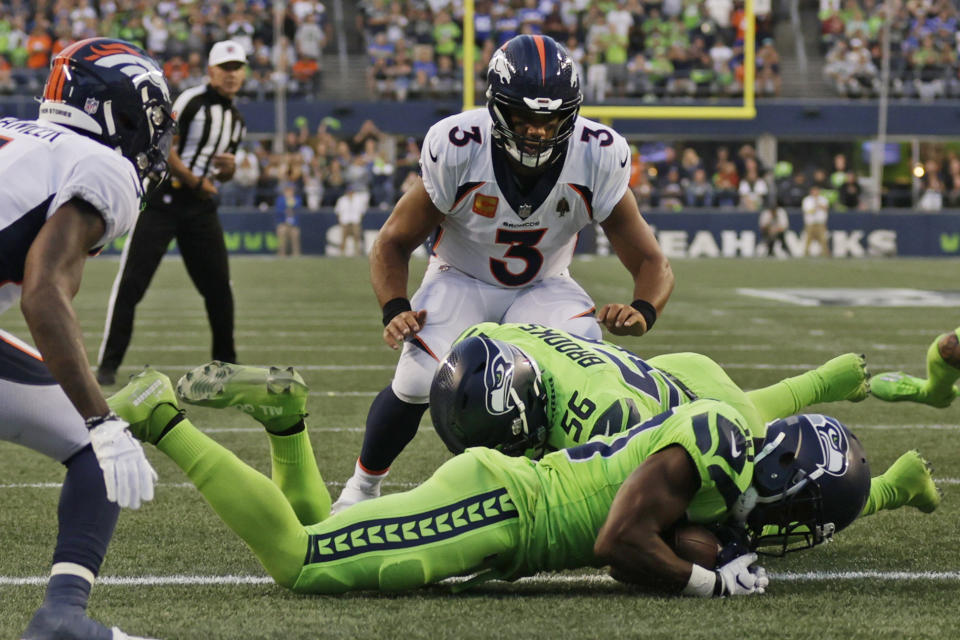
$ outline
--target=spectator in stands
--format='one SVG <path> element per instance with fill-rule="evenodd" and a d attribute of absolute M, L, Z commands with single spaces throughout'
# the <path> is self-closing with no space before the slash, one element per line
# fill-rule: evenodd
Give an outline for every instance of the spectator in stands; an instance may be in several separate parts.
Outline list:
<path fill-rule="evenodd" d="M 0 55 L 0 93 L 7 94 L 12 93 L 15 89 L 16 85 L 13 79 L 11 65 L 5 56 Z"/>
<path fill-rule="evenodd" d="M 331 161 L 324 177 L 324 185 L 322 205 L 326 207 L 334 206 L 338 199 L 346 191 L 346 183 L 343 174 L 341 161 L 338 158 Z"/>
<path fill-rule="evenodd" d="M 706 171 L 702 168 L 697 167 L 694 171 L 693 177 L 686 186 L 685 193 L 685 200 L 688 207 L 710 207 L 714 206 L 714 190 L 713 186 L 707 179 Z"/>
<path fill-rule="evenodd" d="M 277 250 L 277 256 L 301 256 L 301 246 L 299 220 L 299 211 L 303 206 L 302 199 L 297 195 L 295 183 L 286 182 L 276 200 L 275 207 L 276 234 L 278 243 Z"/>
<path fill-rule="evenodd" d="M 26 41 L 26 46 L 28 53 L 26 68 L 33 70 L 39 70 L 45 75 L 49 66 L 52 44 L 52 39 L 47 29 L 46 20 L 37 19 L 30 34 Z"/>
<path fill-rule="evenodd" d="M 921 182 L 921 194 L 916 208 L 922 211 L 937 212 L 941 210 L 943 206 L 943 200 L 944 186 L 936 169 L 936 163 L 929 163 L 934 165 L 934 170 L 927 170 L 924 175 Z"/>
<path fill-rule="evenodd" d="M 838 203 L 848 210 L 856 210 L 861 208 L 861 201 L 862 189 L 859 183 L 857 175 L 851 171 L 846 173 L 844 181 L 838 189 Z"/>
<path fill-rule="evenodd" d="M 746 171 L 738 186 L 739 202 L 741 210 L 756 212 L 760 210 L 763 203 L 767 200 L 768 190 L 766 182 L 758 173 L 757 161 L 749 157 L 745 163 Z"/>
<path fill-rule="evenodd" d="M 717 207 L 733 207 L 737 206 L 739 199 L 738 186 L 739 188 L 739 176 L 736 169 L 736 165 L 731 161 L 726 161 L 720 165 L 712 180 L 715 192 L 715 202 Z"/>
<path fill-rule="evenodd" d="M 318 210 L 321 205 L 324 190 L 322 178 L 321 161 L 320 157 L 315 155 L 311 160 L 302 177 L 303 187 L 303 195 L 305 202 L 306 208 L 312 211 Z"/>
<path fill-rule="evenodd" d="M 442 56 L 447 56 L 454 59 L 458 53 L 459 42 L 461 35 L 461 29 L 452 19 L 448 11 L 444 10 L 440 10 L 436 14 L 433 31 L 433 38 L 435 53 L 438 59 Z"/>
<path fill-rule="evenodd" d="M 948 170 L 945 178 L 944 185 L 945 190 L 944 197 L 944 206 L 951 208 L 956 208 L 960 207 L 960 158 L 954 152 L 949 156 L 948 163 Z"/>
<path fill-rule="evenodd" d="M 653 207 L 656 203 L 656 195 L 655 190 L 650 180 L 649 174 L 647 170 L 643 170 L 637 174 L 635 183 L 631 185 L 631 189 L 637 200 L 638 205 L 641 211 Z"/>
<path fill-rule="evenodd" d="M 804 230 L 805 236 L 804 255 L 809 257 L 811 244 L 815 242 L 820 246 L 819 256 L 824 257 L 830 256 L 827 239 L 827 224 L 829 212 L 829 203 L 826 197 L 821 194 L 821 189 L 817 184 L 813 184 L 808 195 L 803 200 L 801 204 L 804 218 Z"/>
<path fill-rule="evenodd" d="M 335 211 L 341 231 L 341 241 L 338 255 L 347 256 L 346 250 L 348 239 L 352 239 L 354 255 L 361 255 L 365 253 L 365 248 L 363 243 L 362 222 L 363 217 L 369 207 L 370 194 L 362 185 L 354 183 L 348 183 L 344 194 L 337 199 L 335 206 Z"/>
<path fill-rule="evenodd" d="M 766 38 L 756 53 L 757 74 L 756 81 L 758 95 L 779 96 L 781 88 L 780 63 L 779 55 L 774 47 L 772 39 Z"/>
<path fill-rule="evenodd" d="M 766 250 L 766 256 L 786 257 L 790 255 L 785 239 L 785 234 L 789 227 L 789 221 L 786 209 L 771 202 L 761 212 L 758 223 Z M 775 251 L 777 243 L 781 246 L 782 253 L 778 254 Z"/>
<path fill-rule="evenodd" d="M 691 181 L 696 171 L 703 168 L 703 164 L 695 149 L 691 147 L 685 147 L 681 155 L 680 168 L 681 179 Z"/>
<path fill-rule="evenodd" d="M 670 168 L 659 187 L 659 207 L 678 211 L 683 208 L 684 200 L 684 189 L 680 182 L 680 170 L 675 166 Z"/>
<path fill-rule="evenodd" d="M 847 160 L 845 154 L 839 153 L 834 156 L 833 161 L 833 173 L 830 174 L 829 179 L 830 186 L 834 189 L 840 189 L 847 179 Z"/>
<path fill-rule="evenodd" d="M 257 185 L 260 175 L 259 163 L 256 155 L 248 146 L 244 145 L 237 152 L 235 157 L 236 167 L 233 180 L 225 183 L 221 186 L 221 204 L 228 206 L 250 207 L 254 206 Z"/>
<path fill-rule="evenodd" d="M 754 146 L 748 143 L 743 145 L 738 149 L 737 156 L 734 160 L 737 168 L 738 175 L 742 176 L 746 174 L 747 168 L 747 164 L 752 160 L 756 165 L 757 174 L 762 177 L 767 173 L 766 168 L 757 155 Z"/>

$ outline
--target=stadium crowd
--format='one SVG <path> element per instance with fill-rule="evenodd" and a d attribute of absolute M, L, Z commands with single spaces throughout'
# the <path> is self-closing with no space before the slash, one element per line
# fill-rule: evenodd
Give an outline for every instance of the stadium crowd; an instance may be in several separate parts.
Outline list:
<path fill-rule="evenodd" d="M 328 41 L 330 28 L 324 3 L 311 0 L 297 0 L 286 4 L 279 40 L 275 43 L 272 3 L 261 0 L 234 2 L 223 0 L 162 0 L 155 2 L 140 0 L 40 0 L 32 2 L 14 1 L 0 3 L 0 93 L 38 94 L 48 71 L 50 59 L 74 41 L 96 36 L 121 38 L 141 46 L 162 63 L 171 90 L 175 93 L 202 83 L 206 74 L 206 55 L 213 43 L 230 38 L 239 42 L 248 54 L 250 71 L 242 93 L 248 96 L 263 98 L 274 93 L 280 81 L 293 94 L 314 95 L 321 89 L 321 52 Z M 286 74 L 278 74 L 275 69 L 288 69 Z"/>
<path fill-rule="evenodd" d="M 480 95 L 485 88 L 485 69 L 493 51 L 516 34 L 545 34 L 566 45 L 578 65 L 587 102 L 603 102 L 611 98 L 656 99 L 715 96 L 736 96 L 742 94 L 743 72 L 744 9 L 742 0 L 623 0 L 595 2 L 588 0 L 512 0 L 505 2 L 477 0 L 474 20 L 476 39 L 476 84 Z M 371 91 L 381 97 L 401 100 L 446 95 L 461 91 L 462 20 L 455 15 L 460 5 L 444 0 L 362 0 L 358 26 L 366 39 L 369 62 L 368 80 Z M 779 58 L 772 39 L 773 21 L 769 3 L 763 3 L 757 13 L 757 90 L 762 95 L 777 95 L 780 89 Z"/>
<path fill-rule="evenodd" d="M 958 29 L 958 8 L 949 0 L 911 0 L 893 5 L 875 0 L 820 0 L 821 48 L 826 54 L 823 75 L 839 94 L 852 97 L 874 97 L 879 93 L 882 52 L 882 31 L 885 21 L 890 25 L 890 92 L 895 97 L 928 99 L 960 97 L 960 66 L 957 61 L 960 50 L 960 33 Z"/>

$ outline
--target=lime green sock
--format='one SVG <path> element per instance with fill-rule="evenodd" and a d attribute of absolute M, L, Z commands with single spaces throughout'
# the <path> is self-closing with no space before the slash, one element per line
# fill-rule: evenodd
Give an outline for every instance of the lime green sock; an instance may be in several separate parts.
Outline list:
<path fill-rule="evenodd" d="M 885 509 L 895 509 L 904 505 L 910 498 L 909 494 L 899 489 L 895 483 L 881 475 L 872 478 L 868 498 L 859 517 L 863 517 L 868 516 Z"/>
<path fill-rule="evenodd" d="M 824 387 L 822 377 L 815 371 L 809 371 L 800 375 L 785 379 L 775 384 L 759 389 L 747 392 L 747 396 L 756 408 L 764 422 L 787 417 L 799 413 L 806 407 L 821 401 Z"/>
<path fill-rule="evenodd" d="M 318 469 L 307 430 L 302 430 L 292 435 L 280 436 L 268 432 L 271 452 L 273 481 L 281 490 L 296 514 L 301 524 L 308 525 L 320 522 L 330 515 L 331 499 Z"/>
<path fill-rule="evenodd" d="M 184 419 L 166 434 L 157 446 L 183 470 L 224 522 L 248 544 L 270 575 L 281 585 L 291 587 L 299 575 L 307 549 L 308 537 L 292 509 L 277 486 L 270 480 L 241 461 L 231 452 L 195 428 L 188 420 Z"/>

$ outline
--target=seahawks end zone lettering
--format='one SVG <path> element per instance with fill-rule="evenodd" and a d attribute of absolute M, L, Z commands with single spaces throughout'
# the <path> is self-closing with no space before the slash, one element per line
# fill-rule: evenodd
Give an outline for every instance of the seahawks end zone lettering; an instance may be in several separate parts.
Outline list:
<path fill-rule="evenodd" d="M 657 238 L 667 258 L 734 257 L 757 257 L 766 255 L 766 246 L 755 231 L 720 230 L 716 232 L 709 230 L 690 231 L 686 230 L 654 230 Z M 876 257 L 897 255 L 897 231 L 888 229 L 879 229 L 868 232 L 857 230 L 846 231 L 840 230 L 829 231 L 829 243 L 832 257 Z M 790 256 L 804 256 L 805 236 L 793 231 L 786 231 L 785 240 Z M 780 255 L 781 247 L 775 247 L 775 254 Z M 810 253 L 818 251 L 819 247 L 813 246 Z"/>
<path fill-rule="evenodd" d="M 756 297 L 802 306 L 922 307 L 960 307 L 960 291 L 937 291 L 902 288 L 773 288 L 766 289 L 753 288 L 737 288 L 737 294 Z"/>

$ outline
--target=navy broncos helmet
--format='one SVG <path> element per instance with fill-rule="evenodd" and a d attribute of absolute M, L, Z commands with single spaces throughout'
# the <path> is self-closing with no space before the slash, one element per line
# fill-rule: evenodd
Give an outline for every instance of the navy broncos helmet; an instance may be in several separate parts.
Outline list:
<path fill-rule="evenodd" d="M 540 369 L 535 361 L 514 345 L 484 336 L 472 336 L 456 344 L 441 362 L 432 382 L 429 399 L 431 416 L 435 429 L 450 451 L 456 454 L 462 453 L 467 447 L 480 446 L 497 448 L 507 455 L 518 456 L 529 450 L 541 453 L 547 437 L 545 405 L 546 401 Z"/>
<path fill-rule="evenodd" d="M 145 189 L 160 183 L 166 172 L 167 158 L 176 124 L 172 116 L 169 90 L 160 67 L 145 51 L 127 41 L 105 38 L 90 38 L 70 45 L 54 57 L 39 108 L 39 119 L 63 125 L 118 151 L 133 163 Z"/>
<path fill-rule="evenodd" d="M 582 99 L 579 76 L 572 57 L 565 48 L 550 37 L 539 35 L 520 35 L 511 39 L 492 55 L 488 68 L 487 106 L 493 120 L 493 138 L 513 159 L 527 167 L 543 167 L 562 155 L 556 150 L 572 135 Z M 543 117 L 560 116 L 559 126 L 554 137 L 543 139 L 521 136 L 514 131 L 514 116 L 518 115 Z"/>
<path fill-rule="evenodd" d="M 831 539 L 832 535 L 852 523 L 860 514 L 868 497 L 871 479 L 869 467 L 863 447 L 856 436 L 837 419 L 817 414 L 803 414 L 775 421 L 768 426 L 763 445 L 756 457 L 753 482 L 744 497 L 750 501 L 755 497 L 756 503 L 746 516 L 746 526 L 755 547 L 774 547 L 773 551 L 761 550 L 771 555 L 783 555 L 789 551 L 801 550 Z"/>

